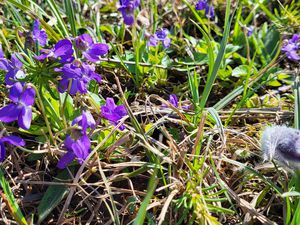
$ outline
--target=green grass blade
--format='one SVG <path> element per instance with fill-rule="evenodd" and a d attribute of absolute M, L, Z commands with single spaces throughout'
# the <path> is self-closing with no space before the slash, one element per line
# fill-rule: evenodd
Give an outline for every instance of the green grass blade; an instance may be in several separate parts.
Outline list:
<path fill-rule="evenodd" d="M 189 86 L 191 93 L 194 105 L 197 107 L 199 104 L 199 92 L 198 87 L 199 89 L 199 82 L 198 75 L 194 70 L 193 74 L 188 73 L 188 80 Z"/>
<path fill-rule="evenodd" d="M 300 129 L 300 98 L 300 79 L 299 75 L 297 75 L 294 81 L 294 96 L 295 100 L 294 114 L 294 126 L 296 129 Z"/>
<path fill-rule="evenodd" d="M 208 108 L 207 110 L 210 114 L 214 120 L 217 126 L 220 130 L 220 135 L 221 139 L 225 142 L 225 134 L 223 125 L 220 117 L 219 116 L 218 112 L 212 107 Z"/>
<path fill-rule="evenodd" d="M 300 200 L 297 205 L 297 207 L 294 213 L 294 215 L 291 223 L 289 224 L 292 225 L 299 225 L 300 223 Z"/>
<path fill-rule="evenodd" d="M 139 210 L 136 218 L 133 224 L 134 225 L 143 225 L 146 216 L 147 210 L 147 208 L 151 199 L 157 185 L 157 180 L 156 176 L 157 172 L 157 169 L 155 169 L 149 181 L 148 185 L 147 194 L 141 205 L 140 209 Z"/>
<path fill-rule="evenodd" d="M 3 190 L 4 194 L 4 197 L 2 196 L 3 194 L 0 195 L 7 200 L 8 206 L 14 219 L 16 220 L 18 224 L 22 225 L 26 225 L 28 224 L 18 204 L 17 203 L 16 199 L 15 199 L 10 187 L 4 176 L 4 173 L 1 167 L 0 168 L 0 185 Z"/>
<path fill-rule="evenodd" d="M 62 30 L 62 33 L 64 37 L 67 37 L 71 35 L 69 33 L 67 27 L 63 20 L 61 16 L 61 14 L 58 10 L 57 6 L 55 5 L 58 4 L 53 1 L 55 0 L 46 0 L 46 1 L 50 8 L 52 13 L 53 13 L 56 18 L 59 25 Z"/>
<path fill-rule="evenodd" d="M 77 36 L 76 23 L 74 13 L 73 2 L 69 0 L 64 0 L 64 2 L 66 14 L 68 18 L 68 23 L 70 24 L 71 28 L 71 32 L 73 37 L 76 37 Z"/>
<path fill-rule="evenodd" d="M 209 30 L 208 28 L 204 23 L 204 22 L 197 12 L 193 4 L 192 6 L 188 1 L 184 0 L 183 1 L 189 8 L 190 9 L 197 20 L 202 26 L 206 33 L 207 32 L 208 34 Z"/>
<path fill-rule="evenodd" d="M 8 2 L 15 6 L 31 17 L 33 19 L 39 19 L 43 27 L 52 38 L 57 41 L 61 38 L 60 37 L 52 28 L 52 27 L 47 24 L 44 20 L 40 18 L 33 12 L 27 7 L 21 4 L 16 1 L 12 0 L 7 0 L 7 2 Z"/>
<path fill-rule="evenodd" d="M 232 16 L 230 20 L 230 10 L 231 0 L 227 0 L 226 9 L 225 20 L 225 24 L 223 36 L 218 54 L 212 70 L 211 74 L 208 75 L 208 79 L 205 86 L 200 103 L 200 107 L 202 110 L 205 106 L 217 75 L 222 61 L 225 54 L 225 51 L 228 40 L 230 29 L 230 27 L 233 16 Z"/>
<path fill-rule="evenodd" d="M 239 95 L 243 93 L 244 87 L 244 85 L 241 85 L 235 89 L 223 98 L 213 106 L 216 110 L 220 110 L 226 106 Z M 277 58 L 281 51 L 281 46 L 279 46 L 277 50 L 276 56 L 274 58 L 269 64 L 264 67 L 250 80 L 249 81 L 248 85 L 248 89 L 251 87 L 262 78 L 266 71 L 277 64 L 276 62 Z"/>

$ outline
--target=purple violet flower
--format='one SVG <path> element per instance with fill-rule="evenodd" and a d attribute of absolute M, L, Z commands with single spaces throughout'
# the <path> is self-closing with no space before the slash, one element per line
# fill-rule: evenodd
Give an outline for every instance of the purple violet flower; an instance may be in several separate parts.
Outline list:
<path fill-rule="evenodd" d="M 11 88 L 9 97 L 12 102 L 6 106 L 0 109 L 0 121 L 8 123 L 14 121 L 18 120 L 18 126 L 24 129 L 29 129 L 31 124 L 32 116 L 32 107 L 31 107 L 34 103 L 35 94 L 35 90 L 32 88 L 23 86 L 20 82 L 16 82 Z"/>
<path fill-rule="evenodd" d="M 180 107 L 179 106 L 178 102 L 178 98 L 177 98 L 176 94 L 170 94 L 168 102 L 176 108 Z M 189 109 L 189 106 L 187 105 L 181 105 L 181 108 L 185 110 Z M 163 109 L 164 108 L 165 108 L 169 107 L 165 104 L 162 104 Z"/>
<path fill-rule="evenodd" d="M 78 92 L 83 93 L 81 94 L 87 93 L 87 87 L 90 81 L 93 80 L 98 81 L 96 82 L 101 82 L 101 76 L 95 72 L 95 67 L 94 65 L 90 65 L 86 63 L 75 60 L 73 63 L 66 64 L 61 68 L 63 69 L 59 69 L 55 70 L 63 73 L 62 78 L 62 79 L 58 88 L 60 92 L 64 92 L 68 89 L 70 80 L 72 80 L 70 91 L 69 90 L 70 95 L 74 95 Z"/>
<path fill-rule="evenodd" d="M 198 1 L 195 5 L 195 9 L 198 10 L 202 10 L 206 9 L 206 8 L 208 4 L 206 0 L 202 0 Z"/>
<path fill-rule="evenodd" d="M 64 39 L 59 41 L 58 41 L 52 49 L 41 49 L 40 51 L 41 55 L 37 56 L 35 56 L 36 59 L 42 62 L 47 58 L 51 58 L 58 59 L 60 63 L 68 63 L 73 61 L 74 60 L 73 53 L 74 51 L 72 47 L 72 43 L 70 40 Z"/>
<path fill-rule="evenodd" d="M 91 145 L 90 140 L 86 133 L 87 128 L 92 127 L 90 128 L 94 128 L 96 124 L 94 119 L 90 113 L 91 112 L 85 111 L 84 111 L 81 116 L 78 117 L 73 120 L 72 125 L 77 124 L 83 128 L 81 129 L 72 129 L 71 135 L 67 135 L 66 140 L 65 138 L 64 144 L 67 150 L 67 152 L 58 162 L 57 167 L 61 169 L 63 169 L 76 158 L 81 165 L 87 157 L 91 151 L 90 147 Z"/>
<path fill-rule="evenodd" d="M 132 25 L 134 22 L 134 10 L 139 7 L 140 1 L 141 0 L 120 0 L 120 5 L 121 5 L 118 10 L 120 11 L 123 17 L 125 25 Z"/>
<path fill-rule="evenodd" d="M 101 43 L 94 43 L 94 42 L 92 38 L 89 34 L 82 34 L 76 38 L 76 47 L 80 50 L 82 51 L 83 56 L 91 62 L 95 62 L 94 63 L 99 61 L 99 57 L 104 55 L 108 53 L 109 48 L 108 45 Z"/>
<path fill-rule="evenodd" d="M 249 37 L 253 34 L 254 30 L 255 29 L 251 26 L 252 27 L 245 27 L 247 31 L 247 36 Z"/>
<path fill-rule="evenodd" d="M 178 108 L 178 99 L 176 95 L 175 94 L 171 94 L 169 98 L 169 102 L 175 107 Z"/>
<path fill-rule="evenodd" d="M 297 52 L 299 49 L 299 44 L 298 42 L 300 38 L 300 36 L 296 34 L 294 34 L 290 40 L 289 39 L 287 43 L 285 43 L 281 50 L 286 54 L 287 58 L 288 58 L 295 61 L 299 61 L 300 59 L 300 57 Z"/>
<path fill-rule="evenodd" d="M 25 141 L 21 138 L 16 136 L 10 135 L 12 136 L 1 137 L 0 140 L 0 162 L 3 162 L 5 158 L 6 154 L 6 149 L 4 143 L 8 143 L 15 146 L 23 146 L 25 145 Z"/>
<path fill-rule="evenodd" d="M 11 58 L 11 60 L 7 60 L 4 56 L 3 51 L 2 51 L 0 59 L 0 70 L 3 70 L 8 73 L 5 74 L 5 83 L 8 85 L 12 85 L 19 79 L 21 79 L 25 77 L 26 76 L 23 70 L 22 69 L 23 63 L 17 58 L 22 58 L 22 56 L 18 54 L 17 53 L 12 55 Z"/>
<path fill-rule="evenodd" d="M 87 135 L 87 134 L 81 132 L 77 130 L 73 130 L 72 134 L 67 136 L 64 142 L 65 148 L 67 149 L 67 153 L 58 161 L 57 166 L 59 169 L 63 169 L 77 157 L 78 163 L 82 164 L 87 157 L 91 151 L 90 147 L 91 145 L 90 140 Z"/>
<path fill-rule="evenodd" d="M 122 118 L 123 117 L 127 115 L 127 113 L 126 109 L 124 105 L 118 105 L 120 106 L 115 105 L 114 99 L 112 98 L 106 98 L 106 103 L 105 105 L 101 107 L 101 112 L 103 117 L 111 122 L 111 124 L 115 125 L 116 126 Z M 126 127 L 122 124 L 119 128 L 120 130 L 124 130 L 125 128 Z"/>
<path fill-rule="evenodd" d="M 169 48 L 170 46 L 171 41 L 170 38 L 167 37 L 168 33 L 169 33 L 168 29 L 164 28 L 158 31 L 153 35 L 150 38 L 148 44 L 148 46 L 155 46 L 153 47 L 157 46 L 158 42 L 161 41 L 163 45 L 164 48 Z"/>
<path fill-rule="evenodd" d="M 43 47 L 44 46 L 47 44 L 47 39 L 48 37 L 45 30 L 40 29 L 40 22 L 37 18 L 34 22 L 32 33 L 33 37 L 33 39 L 36 43 L 37 41 L 39 45 Z"/>
<path fill-rule="evenodd" d="M 205 14 L 208 19 L 213 18 L 215 15 L 213 6 L 210 6 L 207 1 L 208 0 L 202 0 L 198 1 L 195 5 L 195 9 L 198 10 L 205 10 Z"/>
<path fill-rule="evenodd" d="M 86 132 L 87 128 L 95 128 L 96 124 L 96 123 L 92 115 L 89 111 L 83 111 L 82 115 L 79 116 L 73 120 L 72 125 L 72 126 L 76 124 L 77 124 L 82 127 L 82 131 L 85 132 Z"/>
<path fill-rule="evenodd" d="M 176 108 L 178 108 L 178 99 L 176 95 L 174 94 L 170 94 L 168 102 L 174 106 Z M 167 108 L 168 106 L 164 104 L 162 104 L 163 109 L 164 108 Z"/>

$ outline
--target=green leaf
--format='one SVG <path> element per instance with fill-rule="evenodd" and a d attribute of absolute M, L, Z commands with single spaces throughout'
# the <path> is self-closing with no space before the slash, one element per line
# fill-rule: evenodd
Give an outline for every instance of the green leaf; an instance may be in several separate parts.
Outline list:
<path fill-rule="evenodd" d="M 291 223 L 289 224 L 292 225 L 296 225 L 300 224 L 300 201 L 298 201 L 297 207 L 294 213 L 294 215 Z"/>
<path fill-rule="evenodd" d="M 38 223 L 41 223 L 53 210 L 65 197 L 68 193 L 70 189 L 66 186 L 60 185 L 51 185 L 53 186 L 49 186 L 42 199 L 39 205 L 37 210 L 38 214 Z M 66 180 L 71 178 L 67 169 L 66 169 L 61 172 L 58 175 L 54 180 L 56 182 L 66 181 Z"/>
<path fill-rule="evenodd" d="M 17 203 L 16 199 L 15 199 L 10 187 L 4 176 L 4 174 L 2 168 L 0 168 L 0 185 L 3 190 L 4 194 L 4 197 L 2 193 L 1 196 L 2 198 L 7 200 L 7 203 L 11 213 L 13 217 L 17 222 L 18 224 L 22 225 L 26 225 L 28 224 L 24 216 L 23 215 L 21 210 L 18 204 Z"/>
<path fill-rule="evenodd" d="M 225 23 L 223 36 L 222 40 L 220 44 L 220 48 L 216 59 L 214 63 L 213 62 L 213 66 L 211 62 L 209 64 L 209 71 L 208 76 L 205 87 L 204 88 L 202 96 L 200 103 L 200 107 L 202 110 L 205 106 L 208 99 L 213 86 L 218 73 L 218 71 L 220 67 L 224 57 L 227 43 L 229 37 L 230 27 L 233 16 L 230 19 L 230 13 L 231 15 L 230 9 L 231 1 L 227 0 L 226 3 L 225 21 L 223 22 Z"/>
<path fill-rule="evenodd" d="M 46 1 L 48 4 L 52 13 L 53 13 L 57 20 L 57 21 L 60 26 L 63 36 L 66 37 L 70 36 L 69 32 L 68 31 L 67 27 L 63 19 L 62 18 L 61 13 L 58 9 L 57 7 L 57 3 L 53 0 L 46 0 Z"/>
<path fill-rule="evenodd" d="M 232 76 L 236 77 L 240 77 L 245 76 L 248 74 L 248 69 L 249 69 L 247 65 L 241 65 L 233 69 L 232 74 Z"/>
<path fill-rule="evenodd" d="M 283 85 L 277 80 L 274 80 L 269 82 L 266 84 L 273 87 L 278 87 Z"/>
<path fill-rule="evenodd" d="M 61 128 L 63 127 L 60 114 L 59 111 L 59 101 L 58 101 L 51 96 L 50 93 L 45 90 L 45 92 L 44 90 L 41 96 L 45 108 L 45 112 L 51 122 L 51 124 L 57 128 Z"/>

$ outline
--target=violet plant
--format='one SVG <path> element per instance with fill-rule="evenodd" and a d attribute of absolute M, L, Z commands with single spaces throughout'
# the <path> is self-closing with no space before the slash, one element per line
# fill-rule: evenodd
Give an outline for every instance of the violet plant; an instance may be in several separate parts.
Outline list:
<path fill-rule="evenodd" d="M 299 49 L 299 42 L 300 36 L 298 34 L 294 34 L 291 39 L 287 40 L 286 41 L 283 46 L 281 50 L 285 53 L 288 59 L 295 61 L 299 61 L 300 59 L 300 57 L 298 53 L 297 52 Z"/>
<path fill-rule="evenodd" d="M 152 46 L 155 47 L 161 42 L 164 48 L 169 48 L 171 43 L 171 41 L 169 37 L 168 36 L 169 32 L 168 29 L 164 28 L 160 30 L 159 30 L 153 35 L 150 38 L 148 44 L 148 46 Z"/>
<path fill-rule="evenodd" d="M 117 125 L 123 117 L 127 115 L 127 113 L 126 109 L 124 105 L 119 105 L 118 107 L 115 103 L 113 98 L 108 98 L 106 99 L 106 103 L 105 105 L 101 107 L 101 112 L 103 117 L 108 120 L 114 125 Z M 124 124 L 121 124 L 119 127 L 120 130 L 124 130 L 125 128 Z"/>
<path fill-rule="evenodd" d="M 1 54 L 0 55 L 0 70 L 2 70 L 6 72 L 5 77 L 5 83 L 8 85 L 13 85 L 18 79 L 22 79 L 26 77 L 26 75 L 23 70 L 22 67 L 23 67 L 23 63 L 18 59 L 23 57 L 22 56 L 18 54 L 14 54 L 12 55 L 10 60 L 6 59 L 3 53 L 1 48 L 0 50 Z M 2 54 L 2 58 L 1 56 Z"/>
<path fill-rule="evenodd" d="M 264 68 L 273 67 L 279 73 L 276 58 L 271 57 L 276 48 L 271 48 L 269 40 L 279 43 L 265 27 L 260 32 L 255 10 L 245 19 L 242 6 L 248 9 L 243 1 L 237 7 L 237 15 L 232 15 L 231 1 L 226 1 L 226 12 L 219 4 L 216 16 L 213 4 L 217 7 L 217 2 L 205 0 L 193 1 L 156 1 L 120 0 L 118 7 L 102 4 L 93 4 L 90 11 L 90 1 L 47 1 L 47 10 L 39 12 L 45 4 L 22 4 L 17 1 L 5 3 L 5 14 L 14 13 L 9 18 L 8 33 L 22 24 L 25 31 L 14 43 L 12 37 L 1 30 L 0 38 L 5 48 L 6 58 L 0 43 L 0 66 L 1 88 L 8 98 L 4 97 L 0 110 L 0 125 L 4 124 L 8 133 L 0 132 L 0 163 L 6 158 L 6 145 L 23 146 L 21 154 L 13 154 L 5 163 L 15 163 L 15 158 L 28 160 L 27 154 L 37 153 L 39 164 L 29 160 L 30 171 L 41 166 L 45 175 L 59 174 L 56 182 L 62 181 L 61 177 L 68 179 L 64 184 L 50 185 L 43 197 L 38 209 L 38 224 L 42 223 L 52 210 L 68 195 L 56 222 L 53 216 L 49 219 L 59 224 L 64 223 L 63 217 L 72 216 L 77 223 L 81 218 L 81 211 L 88 218 L 88 209 L 94 213 L 89 220 L 99 222 L 98 216 L 102 213 L 107 218 L 106 211 L 102 212 L 102 204 L 97 205 L 97 199 L 103 197 L 113 223 L 120 224 L 119 216 L 129 212 L 130 223 L 154 223 L 163 224 L 166 214 L 171 218 L 175 212 L 175 218 L 182 222 L 216 224 L 218 219 L 222 220 L 237 208 L 228 200 L 233 192 L 225 189 L 241 190 L 245 187 L 234 189 L 236 184 L 231 182 L 232 175 L 227 183 L 222 181 L 228 172 L 224 168 L 228 165 L 246 168 L 239 162 L 226 158 L 231 153 L 227 149 L 223 122 L 230 127 L 230 118 L 245 105 L 258 88 L 255 84 L 264 85 L 260 78 L 268 72 Z M 264 134 L 262 144 L 265 159 L 283 161 L 285 165 L 298 169 L 298 132 L 292 128 L 274 127 Z M 140 107 L 145 99 L 154 93 L 160 96 L 170 92 L 168 102 L 180 111 L 181 124 L 168 119 L 180 116 L 163 114 L 167 111 Z M 285 41 L 281 50 L 290 60 L 299 61 L 299 36 L 295 34 L 291 39 Z M 246 29 L 248 38 L 253 34 L 254 27 L 245 27 L 254 23 L 256 34 L 266 33 L 268 45 L 252 36 L 244 46 L 239 34 L 242 29 Z M 114 182 L 127 181 L 132 189 L 141 179 L 149 179 L 147 192 L 143 186 L 136 192 L 114 186 Z M 66 212 L 71 201 L 80 196 L 84 199 L 78 206 L 87 201 L 88 208 Z M 186 112 L 186 106 L 179 107 L 179 92 L 187 99 L 193 98 L 194 108 Z M 256 10 L 264 17 L 272 15 L 262 3 Z M 147 206 L 152 201 L 164 203 L 161 211 L 159 204 L 152 212 Z M 225 88 L 234 88 L 220 100 L 216 99 L 222 92 L 223 83 Z M 232 102 L 232 114 L 220 117 L 218 112 L 224 113 Z M 125 208 L 114 195 L 124 192 L 124 204 Z M 43 15 L 48 21 L 36 19 L 28 25 L 29 18 Z M 28 32 L 31 39 L 32 48 L 25 47 L 28 36 L 24 34 Z M 260 210 L 260 217 L 253 209 L 256 218 L 268 221 Z M 118 105 L 111 96 L 122 99 L 123 104 Z M 225 153 L 212 157 L 216 151 L 211 150 L 220 150 Z M 96 186 L 89 186 L 95 177 L 97 181 Z M 261 200 L 267 192 L 258 192 Z M 122 14 L 123 20 L 118 21 L 117 13 Z M 261 207 L 262 201 L 258 201 L 254 207 Z M 280 23 L 274 15 L 270 20 Z M 237 19 L 233 31 L 231 22 Z M 110 46 L 95 40 L 105 40 Z M 272 189 L 269 181 L 265 190 Z M 28 197 L 34 197 L 28 188 Z M 191 18 L 181 18 L 185 13 Z M 222 19 L 217 19 L 218 15 L 225 15 Z M 155 212 L 163 212 L 156 218 Z M 239 27 L 241 21 L 247 25 Z M 134 222 L 131 215 L 137 215 Z M 39 193 L 45 188 L 37 188 Z M 132 78 L 134 83 L 126 82 Z M 218 174 L 221 168 L 224 174 Z M 33 216 L 31 223 L 36 222 Z M 242 218 L 238 213 L 238 221 Z M 271 50 L 272 54 L 264 52 Z M 76 198 L 71 198 L 75 192 Z M 113 84 L 116 79 L 117 87 Z"/>
<path fill-rule="evenodd" d="M 25 85 L 27 84 L 23 84 L 19 82 L 16 82 L 10 89 L 10 93 L 9 97 L 12 102 L 6 106 L 0 109 L 0 121 L 7 123 L 17 120 L 20 127 L 24 129 L 29 129 L 31 124 L 32 116 L 32 105 L 34 104 L 35 94 L 35 90 L 32 88 Z"/>
<path fill-rule="evenodd" d="M 197 10 L 201 10 L 199 11 L 204 10 L 205 12 L 205 16 L 209 19 L 213 19 L 215 15 L 214 11 L 214 7 L 213 6 L 209 4 L 207 0 L 202 0 L 198 1 L 195 5 L 195 9 Z"/>
<path fill-rule="evenodd" d="M 72 125 L 73 127 L 76 123 L 80 128 L 81 129 L 73 128 L 72 128 L 71 132 L 72 133 L 67 135 L 65 141 L 64 140 L 64 145 L 67 150 L 67 153 L 66 153 L 62 156 L 58 162 L 57 167 L 61 169 L 63 169 L 76 158 L 79 163 L 82 164 L 87 157 L 91 151 L 91 145 L 90 140 L 87 134 L 87 129 L 90 128 L 95 128 L 96 123 L 93 117 L 89 111 L 83 111 L 82 115 L 81 115 L 73 120 Z"/>
<path fill-rule="evenodd" d="M 141 0 L 120 0 L 120 6 L 118 10 L 120 11 L 123 17 L 125 25 L 133 25 L 134 21 L 134 11 L 139 7 L 140 1 Z"/>

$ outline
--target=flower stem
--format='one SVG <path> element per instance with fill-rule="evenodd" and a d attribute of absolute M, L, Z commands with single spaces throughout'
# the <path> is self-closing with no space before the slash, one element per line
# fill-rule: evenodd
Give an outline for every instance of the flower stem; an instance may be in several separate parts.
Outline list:
<path fill-rule="evenodd" d="M 30 86 L 34 88 L 36 92 L 38 101 L 40 106 L 40 109 L 45 120 L 46 125 L 51 139 L 54 144 L 55 145 L 56 145 L 56 141 L 53 135 L 50 125 L 49 121 L 47 117 L 43 103 L 40 92 L 41 90 L 42 92 L 42 85 L 40 91 L 38 90 L 37 89 L 33 84 L 30 84 Z"/>

